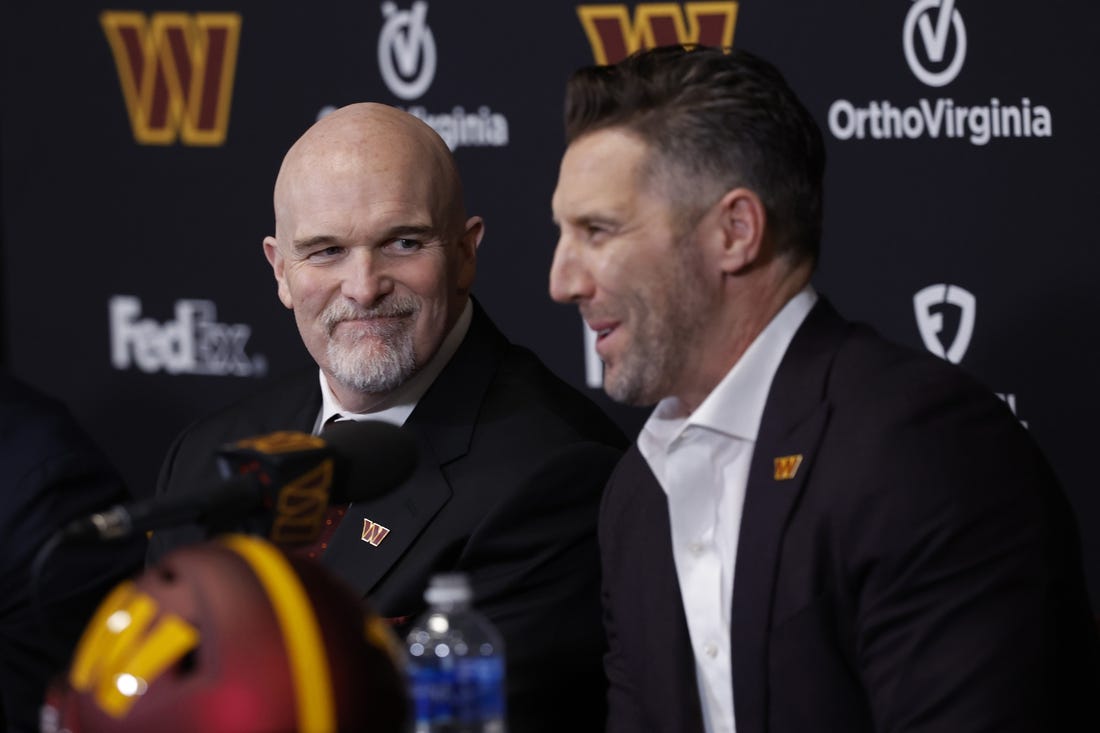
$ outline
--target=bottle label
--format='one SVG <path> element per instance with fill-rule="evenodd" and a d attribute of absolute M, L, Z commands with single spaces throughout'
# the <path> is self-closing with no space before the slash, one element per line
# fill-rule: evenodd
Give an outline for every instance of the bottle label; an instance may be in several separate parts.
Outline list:
<path fill-rule="evenodd" d="M 421 659 L 411 663 L 408 668 L 417 733 L 444 731 L 451 733 L 498 733 L 504 730 L 505 701 L 503 688 L 504 678 L 503 660 L 498 656 L 452 658 L 436 665 L 426 664 Z"/>

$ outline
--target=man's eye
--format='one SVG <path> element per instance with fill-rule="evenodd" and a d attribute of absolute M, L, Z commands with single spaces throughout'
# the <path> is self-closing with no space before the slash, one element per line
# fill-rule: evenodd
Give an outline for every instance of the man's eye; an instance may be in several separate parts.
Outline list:
<path fill-rule="evenodd" d="M 309 259 L 327 259 L 335 257 L 339 255 L 343 252 L 343 248 L 339 246 L 331 246 L 314 251 L 309 254 Z"/>
<path fill-rule="evenodd" d="M 421 242 L 417 240 L 404 238 L 398 238 L 386 244 L 386 249 L 396 253 L 402 253 L 415 252 L 421 248 Z"/>
<path fill-rule="evenodd" d="M 606 225 L 600 224 L 590 224 L 585 226 L 585 233 L 589 240 L 600 240 L 608 236 L 611 230 Z"/>

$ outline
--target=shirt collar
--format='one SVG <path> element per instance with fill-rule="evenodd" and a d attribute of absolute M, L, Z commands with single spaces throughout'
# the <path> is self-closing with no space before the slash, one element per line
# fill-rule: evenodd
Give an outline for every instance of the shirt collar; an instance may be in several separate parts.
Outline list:
<path fill-rule="evenodd" d="M 690 426 L 703 427 L 738 439 L 755 442 L 772 380 L 792 339 L 818 298 L 812 286 L 807 285 L 778 312 L 719 383 L 690 416 L 683 417 L 678 398 L 670 397 L 660 401 L 638 436 L 638 446 L 645 457 L 657 451 L 667 452 L 672 443 Z"/>
<path fill-rule="evenodd" d="M 472 301 L 468 300 L 465 307 L 451 330 L 444 339 L 433 358 L 407 381 L 395 390 L 373 411 L 366 413 L 354 413 L 342 408 L 333 394 L 323 371 L 319 370 L 322 405 L 313 433 L 319 433 L 322 426 L 335 415 L 340 414 L 342 418 L 360 421 L 369 420 L 383 421 L 399 426 L 403 425 L 416 406 L 419 400 L 435 380 L 457 350 L 469 329 L 473 310 Z"/>

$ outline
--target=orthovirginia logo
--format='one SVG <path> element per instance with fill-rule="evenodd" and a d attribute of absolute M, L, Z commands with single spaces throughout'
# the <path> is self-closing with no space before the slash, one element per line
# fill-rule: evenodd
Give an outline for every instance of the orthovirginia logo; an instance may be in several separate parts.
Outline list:
<path fill-rule="evenodd" d="M 828 111 L 828 129 L 838 140 L 867 139 L 882 140 L 932 138 L 968 139 L 973 145 L 985 145 L 993 138 L 1011 138 L 1052 137 L 1052 110 L 1023 96 L 1018 103 L 1003 103 L 996 97 L 991 97 L 988 104 L 963 105 L 950 98 L 929 99 L 922 98 L 913 103 L 900 105 L 890 101 L 871 101 L 862 107 L 844 98 L 834 101 Z M 902 42 L 904 57 L 914 76 L 925 85 L 937 88 L 950 84 L 960 73 L 967 54 L 966 28 L 956 0 L 916 0 L 910 7 L 903 24 Z"/>
<path fill-rule="evenodd" d="M 959 73 L 966 56 L 966 33 L 961 14 L 954 6 L 956 0 L 915 0 L 906 17 L 903 32 L 903 48 L 906 60 L 911 70 L 918 79 L 929 86 L 939 87 L 950 83 Z M 917 53 L 915 42 L 918 29 L 929 66 L 935 68 L 942 64 L 953 32 L 954 50 L 951 60 L 939 71 L 930 71 Z M 938 9 L 938 14 L 934 19 L 932 11 Z"/>
<path fill-rule="evenodd" d="M 237 13 L 205 13 L 157 12 L 148 17 L 139 11 L 103 11 L 100 22 L 112 51 L 135 141 L 145 145 L 171 145 L 179 139 L 186 146 L 220 146 L 226 139 L 242 17 Z"/>
<path fill-rule="evenodd" d="M 380 74 L 388 89 L 397 97 L 408 102 L 416 101 L 427 92 L 434 80 L 438 59 L 435 37 L 427 21 L 429 5 L 425 0 L 415 0 L 409 9 L 400 9 L 396 3 L 387 1 L 380 6 L 383 23 L 378 39 L 377 56 Z M 423 121 L 434 129 L 452 150 L 461 147 L 502 147 L 509 145 L 509 124 L 505 115 L 493 112 L 487 105 L 453 106 L 449 112 L 429 112 L 425 106 L 415 105 L 404 108 L 407 112 Z M 334 108 L 326 106 L 317 117 L 322 116 Z"/>
<path fill-rule="evenodd" d="M 383 81 L 394 95 L 405 100 L 416 99 L 425 93 L 433 81 L 436 68 L 436 48 L 433 34 L 426 22 L 428 7 L 427 2 L 414 2 L 412 10 L 402 11 L 392 2 L 383 3 L 381 10 L 385 20 L 378 41 L 378 62 Z"/>
<path fill-rule="evenodd" d="M 674 3 L 643 3 L 636 6 L 633 21 L 626 5 L 582 5 L 577 7 L 577 12 L 591 47 L 596 65 L 614 64 L 639 50 L 668 45 L 697 44 L 728 48 L 732 46 L 738 8 L 738 2 L 689 2 L 682 6 Z"/>
<path fill-rule="evenodd" d="M 263 377 L 267 372 L 267 358 L 262 355 L 248 356 L 246 346 L 252 332 L 248 324 L 224 324 L 217 321 L 216 305 L 213 301 L 185 299 L 176 301 L 174 311 L 175 319 L 161 324 L 150 318 L 141 318 L 142 306 L 140 298 L 117 294 L 109 299 L 109 322 L 112 364 L 115 369 L 124 370 L 134 367 L 145 373 L 155 373 L 163 370 L 170 374 L 183 374 L 252 377 Z"/>

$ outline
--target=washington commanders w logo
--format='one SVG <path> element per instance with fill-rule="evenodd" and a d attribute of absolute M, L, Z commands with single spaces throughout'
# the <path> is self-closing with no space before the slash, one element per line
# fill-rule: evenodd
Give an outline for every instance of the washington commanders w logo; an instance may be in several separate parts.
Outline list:
<path fill-rule="evenodd" d="M 645 3 L 637 5 L 633 21 L 626 5 L 581 5 L 576 9 L 593 51 L 595 62 L 600 65 L 616 63 L 636 51 L 661 46 L 684 44 L 696 44 L 728 48 L 732 46 L 738 6 L 738 2 L 689 2 L 682 5 L 675 3 Z"/>
<path fill-rule="evenodd" d="M 143 13 L 131 11 L 104 11 L 99 18 L 112 51 L 134 136 L 138 143 L 149 145 L 171 145 L 178 139 L 187 146 L 215 146 L 225 144 L 242 16 L 237 13 L 188 13 L 170 12 L 153 13 L 148 19 Z"/>
<path fill-rule="evenodd" d="M 156 600 L 138 589 L 132 581 L 125 581 L 114 589 L 102 603 L 85 630 L 76 650 L 69 676 L 72 687 L 79 692 L 90 692 L 99 707 L 110 716 L 117 718 L 125 716 L 147 687 L 199 644 L 199 631 L 179 616 L 169 613 L 161 614 Z"/>
<path fill-rule="evenodd" d="M 383 526 L 374 522 L 368 518 L 364 518 L 361 540 L 377 547 L 381 543 L 390 532 L 389 528 Z"/>

